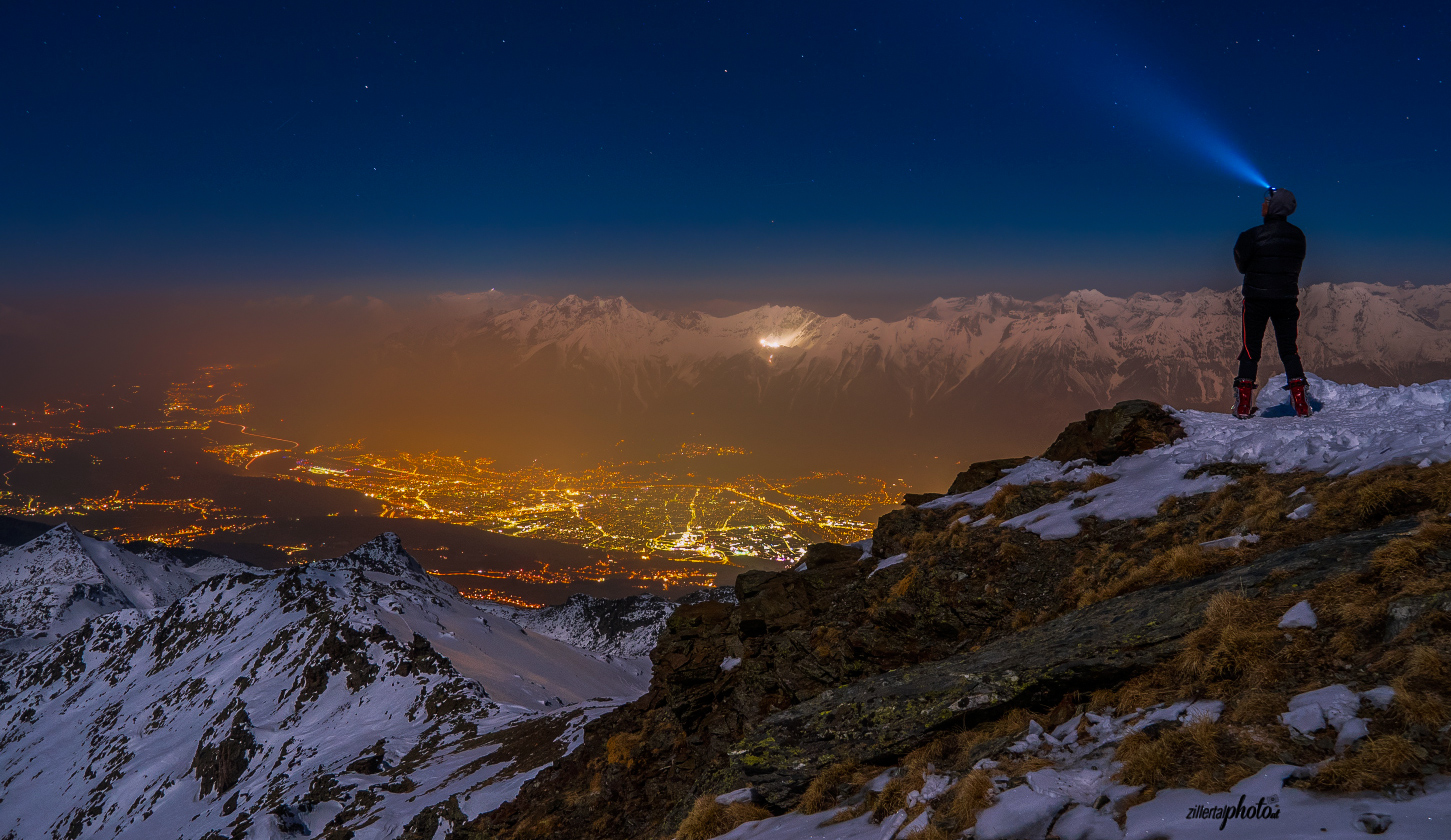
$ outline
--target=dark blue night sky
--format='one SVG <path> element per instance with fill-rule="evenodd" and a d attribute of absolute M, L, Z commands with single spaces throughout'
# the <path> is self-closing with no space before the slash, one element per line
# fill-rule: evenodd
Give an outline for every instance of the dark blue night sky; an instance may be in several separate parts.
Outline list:
<path fill-rule="evenodd" d="M 0 283 L 37 290 L 129 286 L 436 290 L 486 288 L 708 299 L 841 295 L 843 301 L 1001 290 L 1029 296 L 1091 285 L 1114 293 L 1235 284 L 1228 254 L 1236 232 L 1255 223 L 1261 189 L 1234 172 L 1233 153 L 1297 194 L 1311 249 L 1305 280 L 1445 281 L 1450 223 L 1451 10 L 1438 3 L 1236 2 L 1199 3 L 708 3 L 22 3 L 1 12 Z"/>

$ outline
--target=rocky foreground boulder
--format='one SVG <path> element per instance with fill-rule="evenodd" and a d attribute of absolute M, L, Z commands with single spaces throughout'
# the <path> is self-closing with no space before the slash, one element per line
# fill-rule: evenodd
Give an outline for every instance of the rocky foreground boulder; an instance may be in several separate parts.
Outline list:
<path fill-rule="evenodd" d="M 1186 436 L 1182 423 L 1161 406 L 1146 400 L 1137 399 L 1120 402 L 1113 407 L 1089 412 L 1083 420 L 1068 425 L 1044 454 L 1045 459 L 1063 462 L 1086 458 L 1099 465 L 1107 465 L 1119 459 L 1171 443 Z"/>

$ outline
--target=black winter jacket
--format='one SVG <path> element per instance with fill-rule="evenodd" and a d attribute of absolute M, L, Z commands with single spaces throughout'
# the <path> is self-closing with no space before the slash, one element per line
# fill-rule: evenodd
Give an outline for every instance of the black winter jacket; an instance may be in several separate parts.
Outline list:
<path fill-rule="evenodd" d="M 1298 280 L 1306 250 L 1306 240 L 1302 230 L 1289 222 L 1284 215 L 1268 215 L 1263 224 L 1245 231 L 1239 236 L 1234 249 L 1236 268 L 1245 275 L 1243 293 L 1244 298 L 1295 299 L 1298 295 Z"/>

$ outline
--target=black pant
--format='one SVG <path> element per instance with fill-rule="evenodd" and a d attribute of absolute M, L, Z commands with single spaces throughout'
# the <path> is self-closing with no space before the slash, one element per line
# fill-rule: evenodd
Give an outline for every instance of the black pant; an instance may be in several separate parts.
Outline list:
<path fill-rule="evenodd" d="M 1239 379 L 1255 381 L 1262 348 L 1263 338 L 1267 323 L 1273 321 L 1278 351 L 1289 379 L 1303 379 L 1305 374 L 1297 349 L 1297 325 L 1299 312 L 1295 298 L 1279 299 L 1247 298 L 1243 300 L 1242 321 L 1242 347 L 1239 356 Z"/>

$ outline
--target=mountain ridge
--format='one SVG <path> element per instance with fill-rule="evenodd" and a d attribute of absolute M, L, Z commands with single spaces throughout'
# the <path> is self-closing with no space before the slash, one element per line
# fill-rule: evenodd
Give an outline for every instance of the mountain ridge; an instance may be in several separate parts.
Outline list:
<path fill-rule="evenodd" d="M 761 464 L 788 470 L 831 468 L 901 477 L 914 484 L 951 477 L 953 466 L 1040 449 L 1067 423 L 1093 408 L 1135 397 L 1186 408 L 1224 409 L 1241 342 L 1239 289 L 1190 291 L 1116 297 L 1084 289 L 1031 302 L 1003 293 L 937 298 L 898 320 L 817 313 L 798 307 L 768 305 L 725 316 L 693 312 L 645 312 L 624 299 L 440 299 L 432 326 L 394 333 L 379 346 L 376 362 L 393 388 L 441 411 L 487 412 L 490 439 L 505 437 L 522 450 L 594 462 L 618 456 L 620 440 L 637 449 L 650 439 L 702 439 L 733 444 L 759 454 Z M 1301 293 L 1300 349 L 1308 371 L 1332 379 L 1388 386 L 1451 377 L 1451 286 L 1309 285 Z M 1281 370 L 1271 346 L 1261 367 L 1264 378 Z M 428 396 L 442 387 L 454 402 L 442 403 Z"/>
<path fill-rule="evenodd" d="M 305 834 L 389 839 L 406 830 L 426 833 L 494 807 L 534 773 L 570 750 L 583 723 L 643 692 L 647 678 L 488 613 L 421 569 L 393 534 L 385 534 L 340 557 L 270 572 L 233 563 L 196 584 L 182 563 L 153 569 L 151 601 L 121 586 L 113 597 L 88 601 L 89 611 L 13 650 L 0 650 L 0 837 L 275 837 Z M 136 565 L 140 557 L 60 525 L 1 557 L 27 587 L 74 586 L 81 578 L 106 587 L 105 556 Z"/>
<path fill-rule="evenodd" d="M 622 297 L 585 299 L 571 294 L 551 304 L 538 299 L 510 309 L 490 309 L 472 314 L 454 327 L 454 343 L 486 335 L 515 343 L 525 362 L 554 347 L 565 361 L 588 359 L 622 376 L 629 366 L 658 362 L 677 366 L 674 376 L 689 384 L 702 374 L 694 368 L 707 360 L 742 356 L 766 363 L 758 372 L 777 378 L 850 374 L 848 359 L 880 349 L 873 362 L 882 369 L 911 362 L 926 373 L 927 399 L 957 387 L 974 374 L 1006 380 L 1028 355 L 1073 362 L 1074 380 L 1100 402 L 1113 402 L 1119 393 L 1135 388 L 1142 376 L 1133 369 L 1145 359 L 1193 358 L 1220 368 L 1230 365 L 1238 348 L 1238 291 L 1203 290 L 1116 298 L 1093 290 L 1079 290 L 1031 302 L 995 292 L 971 297 L 938 298 L 898 321 L 823 315 L 798 307 L 766 305 L 725 317 L 698 313 L 644 312 Z M 1302 290 L 1301 350 L 1308 366 L 1323 374 L 1349 358 L 1364 358 L 1360 364 L 1389 376 L 1408 369 L 1418 361 L 1451 362 L 1451 286 L 1396 287 L 1367 283 L 1321 284 Z M 1200 398 L 1214 401 L 1223 396 L 1226 383 L 1205 381 Z M 1159 382 L 1161 392 L 1175 386 Z"/>

